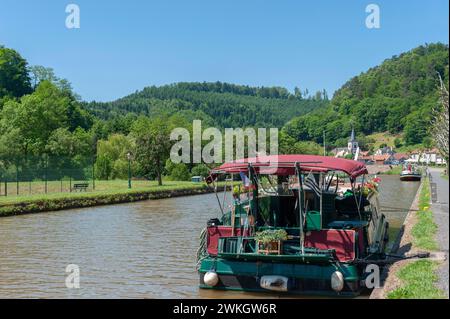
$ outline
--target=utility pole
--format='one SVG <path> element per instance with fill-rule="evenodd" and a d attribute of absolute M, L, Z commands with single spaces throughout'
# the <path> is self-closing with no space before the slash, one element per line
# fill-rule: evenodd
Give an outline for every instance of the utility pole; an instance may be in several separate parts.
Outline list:
<path fill-rule="evenodd" d="M 326 152 L 325 137 L 325 129 L 323 132 L 323 150 L 324 154 L 322 155 L 326 156 Z"/>
<path fill-rule="evenodd" d="M 131 160 L 132 156 L 131 152 L 129 152 L 127 153 L 128 165 L 128 188 L 130 189 L 132 188 L 131 181 Z"/>

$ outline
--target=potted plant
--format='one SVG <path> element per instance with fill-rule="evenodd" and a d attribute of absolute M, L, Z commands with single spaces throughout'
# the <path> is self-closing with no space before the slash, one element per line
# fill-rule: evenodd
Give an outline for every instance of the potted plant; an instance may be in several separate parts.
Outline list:
<path fill-rule="evenodd" d="M 282 250 L 282 242 L 288 239 L 288 234 L 283 228 L 278 230 L 267 230 L 260 232 L 256 233 L 255 238 L 257 242 L 257 253 L 262 253 L 267 255 L 272 254 L 276 254 L 280 255 Z"/>
<path fill-rule="evenodd" d="M 239 200 L 240 198 L 241 190 L 239 185 L 235 185 L 233 188 L 233 192 L 232 193 L 233 197 L 235 200 Z"/>

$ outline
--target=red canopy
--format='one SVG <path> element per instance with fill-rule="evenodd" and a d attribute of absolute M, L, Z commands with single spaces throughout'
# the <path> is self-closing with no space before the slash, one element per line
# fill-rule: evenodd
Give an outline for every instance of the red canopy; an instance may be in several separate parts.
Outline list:
<path fill-rule="evenodd" d="M 272 155 L 268 156 L 262 156 L 254 158 L 248 158 L 226 163 L 211 171 L 212 176 L 222 173 L 233 173 L 246 172 L 248 169 L 248 164 L 251 164 L 255 171 L 261 174 L 288 175 L 295 175 L 295 164 L 298 163 L 302 171 L 324 172 L 333 171 L 341 171 L 347 173 L 351 178 L 355 178 L 363 174 L 368 174 L 367 170 L 364 164 L 357 161 L 325 156 L 309 155 Z"/>

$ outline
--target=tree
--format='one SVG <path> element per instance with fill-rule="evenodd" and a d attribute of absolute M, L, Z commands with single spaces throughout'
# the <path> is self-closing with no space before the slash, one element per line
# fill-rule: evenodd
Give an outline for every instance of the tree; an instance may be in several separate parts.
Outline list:
<path fill-rule="evenodd" d="M 444 82 L 448 83 L 449 48 L 447 44 L 436 43 L 421 46 L 403 54 L 386 60 L 381 64 L 351 79 L 335 92 L 329 105 L 325 104 L 325 108 L 317 108 L 308 114 L 300 116 L 301 120 L 293 119 L 285 125 L 290 126 L 292 122 L 301 124 L 297 130 L 303 133 L 301 138 L 291 135 L 298 140 L 312 140 L 320 143 L 324 127 L 327 133 L 328 144 L 334 144 L 340 138 L 348 137 L 346 125 L 352 120 L 356 131 L 367 135 L 377 132 L 384 132 L 388 130 L 393 134 L 404 132 L 405 146 L 423 143 L 424 139 L 430 136 L 429 128 L 431 111 L 437 104 L 439 95 L 435 83 L 437 71 L 442 76 Z M 324 92 L 315 94 L 313 101 L 321 98 L 326 100 Z"/>
<path fill-rule="evenodd" d="M 95 168 L 96 178 L 100 179 L 107 180 L 110 178 L 112 170 L 112 161 L 110 157 L 106 154 L 102 154 L 97 156 L 97 159 L 95 164 Z"/>
<path fill-rule="evenodd" d="M 23 156 L 32 153 L 37 155 L 45 153 L 48 142 L 54 131 L 60 128 L 73 132 L 79 127 L 86 128 L 89 126 L 90 117 L 80 109 L 78 103 L 69 95 L 48 81 L 41 82 L 33 93 L 22 97 L 18 100 L 9 100 L 5 104 L 0 112 L 0 135 L 15 131 L 19 132 L 15 147 L 20 150 Z M 63 135 L 63 130 L 59 132 Z"/>
<path fill-rule="evenodd" d="M 167 159 L 165 168 L 170 179 L 174 181 L 188 181 L 190 178 L 190 174 L 187 165 L 183 163 L 174 163 L 169 159 Z"/>
<path fill-rule="evenodd" d="M 397 137 L 394 139 L 394 144 L 395 148 L 399 148 L 403 145 L 401 139 Z"/>
<path fill-rule="evenodd" d="M 148 173 L 155 171 L 158 182 L 158 185 L 162 186 L 162 175 L 165 162 L 169 156 L 171 144 L 170 137 L 170 124 L 167 117 L 157 117 L 152 119 L 142 116 L 135 121 L 132 127 L 131 133 L 135 140 L 136 144 L 136 152 L 135 157 L 141 167 Z"/>
<path fill-rule="evenodd" d="M 67 127 L 69 118 L 67 113 L 70 103 L 70 99 L 64 95 L 54 86 L 49 82 L 45 81 L 41 83 L 33 94 L 23 96 L 19 101 L 10 100 L 4 106 L 0 114 L 0 133 L 4 133 L 16 129 L 20 131 L 20 138 L 16 147 L 21 149 L 24 155 L 30 152 L 38 154 L 44 153 L 47 142 L 53 131 L 61 127 Z"/>
<path fill-rule="evenodd" d="M 300 88 L 296 87 L 294 89 L 294 94 L 296 98 L 301 99 L 303 98 L 302 93 Z"/>
<path fill-rule="evenodd" d="M 48 140 L 46 147 L 46 153 L 52 155 L 63 157 L 73 157 L 80 156 L 85 157 L 91 155 L 92 145 L 92 137 L 90 133 L 81 128 L 77 128 L 74 132 L 70 132 L 67 128 L 58 128 L 52 132 Z"/>
<path fill-rule="evenodd" d="M 30 69 L 31 77 L 31 81 L 34 89 L 43 81 L 48 81 L 53 83 L 57 81 L 58 79 L 54 73 L 54 71 L 52 68 L 48 68 L 43 66 L 35 65 L 37 66 L 32 66 L 28 69 Z"/>
<path fill-rule="evenodd" d="M 433 112 L 432 131 L 435 138 L 436 144 L 442 155 L 447 161 L 447 175 L 449 172 L 448 168 L 449 162 L 449 94 L 448 89 L 440 76 L 439 75 L 440 84 L 439 88 L 440 98 L 440 105 L 434 108 Z"/>
<path fill-rule="evenodd" d="M 57 77 L 54 72 L 55 71 L 51 68 L 37 65 L 29 67 L 31 75 L 31 81 L 33 85 L 34 90 L 42 81 L 47 81 L 53 84 L 63 92 L 64 92 L 74 99 L 81 100 L 79 96 L 73 92 L 71 84 L 67 79 Z"/>
<path fill-rule="evenodd" d="M 404 130 L 404 138 L 406 145 L 411 145 L 418 144 L 422 143 L 424 138 L 428 136 L 428 127 L 430 122 L 430 118 L 427 110 L 419 110 L 412 113 L 406 117 L 406 124 Z"/>
<path fill-rule="evenodd" d="M 7 96 L 15 97 L 17 98 L 32 92 L 27 66 L 27 61 L 21 57 L 19 53 L 14 50 L 0 46 L 0 98 Z"/>
<path fill-rule="evenodd" d="M 100 140 L 97 144 L 97 161 L 102 168 L 102 178 L 113 178 L 126 179 L 128 175 L 128 162 L 127 155 L 129 152 L 133 154 L 135 150 L 134 142 L 131 137 L 126 136 L 122 134 L 111 134 L 107 140 Z M 133 166 L 132 171 L 136 173 L 136 166 L 133 161 Z"/>
<path fill-rule="evenodd" d="M 323 147 L 315 142 L 309 141 L 298 141 L 294 138 L 288 135 L 284 132 L 281 132 L 279 138 L 279 145 L 281 154 L 302 154 L 323 155 Z"/>
<path fill-rule="evenodd" d="M 208 175 L 209 177 L 209 171 L 210 171 L 209 167 L 204 164 L 199 164 L 195 166 L 194 166 L 191 171 L 192 176 L 200 176 L 204 178 L 206 178 Z"/>

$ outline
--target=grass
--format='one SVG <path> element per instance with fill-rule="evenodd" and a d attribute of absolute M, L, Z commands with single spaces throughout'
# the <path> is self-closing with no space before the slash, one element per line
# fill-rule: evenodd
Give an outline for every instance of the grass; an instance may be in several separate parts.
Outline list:
<path fill-rule="evenodd" d="M 435 224 L 432 211 L 430 209 L 430 200 L 431 196 L 430 191 L 430 183 L 428 178 L 426 178 L 423 183 L 422 188 L 419 199 L 419 209 L 417 213 L 418 222 L 412 227 L 413 243 L 415 247 L 427 250 L 434 250 L 438 249 L 438 244 L 434 238 L 437 231 L 437 225 Z"/>
<path fill-rule="evenodd" d="M 385 172 L 383 172 L 383 174 L 388 175 L 400 175 L 400 174 L 402 170 L 402 165 L 396 165 L 398 166 L 393 166 L 393 168 Z"/>
<path fill-rule="evenodd" d="M 420 260 L 415 262 L 414 262 L 407 265 L 398 271 L 397 276 L 403 282 L 403 286 L 389 293 L 387 297 L 390 299 L 434 299 L 445 298 L 443 292 L 434 286 L 438 279 L 435 273 L 438 263 L 426 260 Z"/>
<path fill-rule="evenodd" d="M 144 200 L 166 198 L 170 197 L 209 193 L 213 190 L 204 183 L 198 183 L 179 181 L 164 181 L 162 186 L 158 186 L 156 181 L 133 181 L 132 189 L 128 189 L 128 181 L 119 181 L 102 181 L 96 182 L 96 191 L 91 190 L 86 192 L 71 192 L 25 195 L 0 197 L 0 216 L 10 216 L 14 215 L 66 209 L 88 207 L 102 205 L 107 205 Z M 219 182 L 217 187 L 223 187 L 225 182 Z"/>
<path fill-rule="evenodd" d="M 432 299 L 445 298 L 444 293 L 434 285 L 439 280 L 435 272 L 439 264 L 435 262 L 427 260 L 420 260 L 408 264 L 399 270 L 396 275 L 402 282 L 402 286 L 388 293 L 387 297 L 390 299 Z M 437 230 L 437 226 L 434 222 L 432 211 L 430 209 L 430 183 L 427 177 L 423 182 L 421 192 L 419 195 L 419 209 L 417 213 L 418 220 L 412 229 L 412 241 L 413 247 L 430 251 L 438 249 L 438 244 L 434 238 Z"/>
<path fill-rule="evenodd" d="M 379 148 L 380 148 L 381 145 L 385 144 L 390 147 L 394 147 L 394 140 L 397 138 L 403 139 L 402 138 L 400 134 L 395 135 L 388 132 L 379 132 L 381 133 L 376 133 L 369 135 L 367 135 L 367 138 L 372 138 L 375 142 L 372 144 L 375 150 Z"/>
<path fill-rule="evenodd" d="M 95 191 L 93 188 L 93 184 L 92 180 L 86 181 L 75 181 L 69 182 L 69 180 L 65 180 L 63 181 L 47 181 L 47 194 L 60 193 L 70 193 L 70 188 L 76 183 L 85 182 L 89 183 L 88 192 L 92 192 L 122 190 L 128 190 L 128 180 L 95 180 Z M 32 182 L 19 182 L 18 185 L 19 192 L 17 192 L 17 182 L 8 182 L 7 186 L 8 192 L 8 197 L 21 197 L 28 198 L 35 195 L 45 195 L 45 181 L 34 181 Z M 139 180 L 132 180 L 132 187 L 137 189 L 157 186 L 157 181 Z M 164 180 L 163 185 L 189 185 L 194 183 L 187 181 L 170 181 Z M 0 195 L 4 195 L 5 191 L 5 184 L 0 182 Z"/>
<path fill-rule="evenodd" d="M 4 204 L 11 204 L 23 202 L 50 199 L 79 198 L 85 198 L 94 197 L 100 195 L 110 195 L 127 193 L 151 191 L 179 190 L 183 189 L 200 188 L 204 187 L 205 183 L 195 183 L 187 181 L 164 181 L 162 186 L 158 186 L 156 181 L 132 181 L 132 188 L 128 189 L 128 180 L 113 180 L 109 181 L 95 181 L 95 190 L 92 189 L 92 182 L 90 182 L 90 186 L 86 192 L 69 192 L 69 189 L 63 189 L 63 192 L 60 191 L 60 181 L 54 181 L 48 182 L 48 193 L 45 195 L 45 186 L 42 186 L 43 182 L 31 182 L 36 184 L 33 189 L 43 188 L 38 192 L 31 193 L 27 192 L 19 192 L 19 196 L 14 192 L 11 194 L 8 190 L 8 196 L 0 196 L 0 206 Z M 8 183 L 8 189 L 16 190 L 16 183 Z M 23 188 L 30 183 L 25 182 L 19 184 L 19 187 Z"/>

